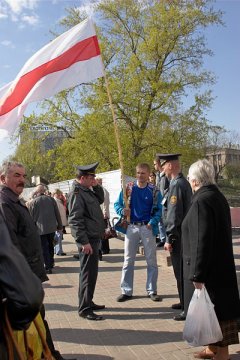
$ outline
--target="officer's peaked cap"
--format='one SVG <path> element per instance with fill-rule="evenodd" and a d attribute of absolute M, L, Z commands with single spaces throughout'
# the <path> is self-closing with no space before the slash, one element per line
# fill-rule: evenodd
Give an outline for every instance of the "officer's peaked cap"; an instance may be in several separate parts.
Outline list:
<path fill-rule="evenodd" d="M 159 160 L 162 167 L 166 162 L 168 162 L 174 160 L 178 160 L 179 156 L 181 156 L 181 154 L 180 153 L 172 154 L 161 154 L 159 153 L 155 155 L 159 158 Z"/>
<path fill-rule="evenodd" d="M 95 163 L 87 165 L 81 166 L 77 166 L 78 174 L 78 175 L 82 176 L 87 175 L 94 175 L 95 177 L 95 171 L 97 167 L 99 164 L 99 162 L 95 162 Z"/>

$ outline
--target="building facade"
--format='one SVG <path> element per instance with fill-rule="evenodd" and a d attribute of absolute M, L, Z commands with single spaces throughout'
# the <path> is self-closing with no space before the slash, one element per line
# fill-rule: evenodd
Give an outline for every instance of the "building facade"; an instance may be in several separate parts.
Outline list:
<path fill-rule="evenodd" d="M 218 148 L 220 149 L 210 150 L 206 153 L 206 157 L 213 165 L 217 174 L 223 177 L 224 177 L 224 168 L 228 165 L 240 166 L 240 149 L 228 148 Z"/>

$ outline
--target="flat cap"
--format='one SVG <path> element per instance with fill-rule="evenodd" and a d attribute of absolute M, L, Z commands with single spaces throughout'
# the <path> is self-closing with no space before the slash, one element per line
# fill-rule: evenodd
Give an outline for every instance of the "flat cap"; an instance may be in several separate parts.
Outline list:
<path fill-rule="evenodd" d="M 99 162 L 97 162 L 92 164 L 81 166 L 77 166 L 78 174 L 82 176 L 85 175 L 94 175 L 95 177 L 95 171 L 96 169 L 99 164 Z"/>
<path fill-rule="evenodd" d="M 159 153 L 155 155 L 159 158 L 160 164 L 162 166 L 167 162 L 174 160 L 178 160 L 179 156 L 181 156 L 181 154 L 180 153 L 170 154 L 161 154 Z"/>

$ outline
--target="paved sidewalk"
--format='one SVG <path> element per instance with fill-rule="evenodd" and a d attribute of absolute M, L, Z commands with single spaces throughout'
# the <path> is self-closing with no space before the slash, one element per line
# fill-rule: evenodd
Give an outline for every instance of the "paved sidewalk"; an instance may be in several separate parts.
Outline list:
<path fill-rule="evenodd" d="M 103 256 L 103 261 L 100 262 L 99 274 L 94 301 L 98 304 L 106 304 L 106 309 L 101 312 L 106 320 L 100 321 L 90 321 L 79 317 L 77 311 L 79 262 L 72 257 L 76 251 L 76 246 L 71 235 L 64 235 L 63 248 L 68 255 L 64 257 L 56 256 L 55 267 L 48 283 L 44 283 L 46 312 L 56 348 L 67 358 L 73 357 L 84 360 L 145 360 L 149 359 L 160 360 L 179 360 L 194 359 L 192 353 L 201 348 L 191 348 L 182 339 L 182 333 L 184 322 L 177 322 L 172 319 L 178 311 L 171 310 L 171 303 L 178 303 L 176 285 L 172 270 L 172 267 L 168 267 L 166 261 L 166 254 L 163 249 L 158 250 L 159 275 L 158 282 L 158 293 L 163 296 L 163 301 L 158 303 L 150 300 L 146 295 L 145 287 L 146 279 L 146 263 L 143 255 L 138 255 L 136 260 L 134 284 L 134 296 L 132 300 L 122 303 L 116 302 L 116 298 L 120 293 L 120 282 L 123 257 L 123 241 L 116 239 L 110 239 L 111 253 Z M 234 250 L 239 283 L 240 285 L 240 236 L 234 236 Z M 230 346 L 231 360 L 240 360 L 240 345 Z"/>

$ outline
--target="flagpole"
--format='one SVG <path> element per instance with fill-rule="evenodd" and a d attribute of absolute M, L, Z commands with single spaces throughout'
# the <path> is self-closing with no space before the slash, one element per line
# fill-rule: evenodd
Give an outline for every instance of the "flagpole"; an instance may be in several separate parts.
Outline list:
<path fill-rule="evenodd" d="M 119 160 L 121 172 L 122 176 L 121 177 L 122 188 L 123 192 L 123 196 L 125 204 L 125 206 L 128 210 L 129 206 L 126 191 L 126 186 L 125 182 L 124 169 L 123 162 L 122 149 L 120 140 L 120 136 L 118 126 L 113 104 L 112 99 L 111 93 L 109 88 L 109 84 L 104 66 L 103 65 L 104 76 L 109 102 L 110 107 L 113 119 L 114 128 L 117 145 L 118 151 Z"/>
<path fill-rule="evenodd" d="M 129 209 L 129 205 L 127 196 L 126 192 L 126 188 L 124 172 L 123 158 L 122 153 L 122 149 L 120 140 L 120 136 L 118 127 L 116 115 L 114 109 L 112 98 L 109 86 L 109 84 L 106 72 L 102 58 L 101 54 L 100 53 L 102 68 L 106 86 L 109 103 L 113 119 L 114 129 L 118 152 L 119 160 L 121 172 L 121 180 L 123 195 L 126 210 L 127 209 Z M 130 221 L 130 216 L 131 215 L 127 216 L 127 221 L 131 222 Z M 93 21 L 93 25 L 96 33 L 96 28 L 94 23 Z"/>

